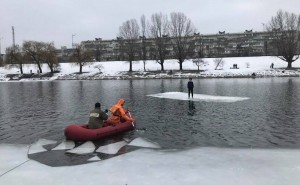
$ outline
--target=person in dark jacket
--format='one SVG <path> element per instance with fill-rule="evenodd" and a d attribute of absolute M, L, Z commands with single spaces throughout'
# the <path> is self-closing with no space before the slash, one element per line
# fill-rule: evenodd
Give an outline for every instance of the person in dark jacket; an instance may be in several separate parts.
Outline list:
<path fill-rule="evenodd" d="M 97 102 L 95 105 L 95 109 L 90 112 L 88 126 L 91 129 L 101 128 L 103 125 L 103 120 L 107 120 L 108 119 L 108 115 L 106 114 L 107 110 L 106 109 L 104 113 L 103 111 L 102 111 L 100 107 L 101 107 L 101 104 Z"/>
<path fill-rule="evenodd" d="M 188 91 L 188 95 L 189 99 L 191 94 L 192 98 L 193 98 L 193 91 L 194 85 L 192 79 L 193 78 L 189 78 L 189 80 L 187 84 Z"/>

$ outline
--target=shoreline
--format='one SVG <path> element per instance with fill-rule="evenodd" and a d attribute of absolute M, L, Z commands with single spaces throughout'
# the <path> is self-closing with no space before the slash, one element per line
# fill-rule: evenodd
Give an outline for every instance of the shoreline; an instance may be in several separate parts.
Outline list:
<path fill-rule="evenodd" d="M 179 70 L 177 60 L 174 59 L 165 61 L 164 66 L 164 70 L 163 72 L 157 62 L 150 60 L 145 63 L 142 61 L 134 61 L 132 67 L 133 72 L 128 72 L 128 62 L 122 61 L 91 62 L 82 67 L 82 73 L 78 73 L 80 68 L 72 63 L 61 63 L 56 73 L 51 73 L 46 65 L 41 66 L 44 73 L 38 73 L 36 64 L 26 64 L 23 69 L 24 74 L 21 75 L 19 69 L 13 66 L 8 66 L 0 67 L 0 82 L 44 81 L 55 80 L 127 80 L 150 79 L 177 79 L 198 78 L 204 79 L 215 78 L 259 78 L 282 77 L 300 77 L 300 62 L 293 63 L 293 68 L 286 68 L 286 63 L 278 58 L 262 56 L 260 57 L 248 57 L 226 58 L 221 66 L 217 67 L 214 61 L 214 58 L 207 58 L 202 66 L 196 66 L 191 59 L 186 61 L 182 65 L 183 70 Z M 274 64 L 272 69 L 271 63 Z"/>
<path fill-rule="evenodd" d="M 134 80 L 157 79 L 186 79 L 190 78 L 199 79 L 211 79 L 218 78 L 216 79 L 224 78 L 228 79 L 233 78 L 262 78 L 285 77 L 300 77 L 300 73 L 299 69 L 294 69 L 290 70 L 284 69 L 273 69 L 264 71 L 250 72 L 244 73 L 237 71 L 235 73 L 231 73 L 227 71 L 217 71 L 213 73 L 204 71 L 198 72 L 185 71 L 179 72 L 174 72 L 170 75 L 169 72 L 150 71 L 142 72 L 137 71 L 131 72 L 121 72 L 116 75 L 110 75 L 99 73 L 87 73 L 77 74 L 79 73 L 65 74 L 54 73 L 52 74 L 48 73 L 40 74 L 41 75 L 33 74 L 22 74 L 24 75 L 16 74 L 7 74 L 0 77 L 0 82 L 13 82 L 36 81 L 73 80 Z"/>

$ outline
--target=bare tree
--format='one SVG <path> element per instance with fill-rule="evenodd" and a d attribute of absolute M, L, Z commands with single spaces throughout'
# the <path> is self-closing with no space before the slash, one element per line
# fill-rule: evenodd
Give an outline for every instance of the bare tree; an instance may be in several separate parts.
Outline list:
<path fill-rule="evenodd" d="M 272 37 L 272 41 L 271 43 L 273 47 L 277 49 L 277 57 L 284 61 L 288 63 L 287 69 L 292 67 L 292 63 L 298 59 L 299 58 L 300 44 L 299 46 L 300 40 L 300 15 L 295 15 L 297 14 L 286 12 L 281 11 L 283 10 L 279 10 L 276 15 L 272 17 L 268 25 L 267 23 L 266 29 L 270 32 Z"/>
<path fill-rule="evenodd" d="M 14 46 L 8 47 L 6 49 L 6 63 L 11 64 L 15 67 L 19 68 L 21 74 L 23 74 L 23 66 L 26 59 L 24 53 L 22 51 L 21 47 L 18 45 Z"/>
<path fill-rule="evenodd" d="M 188 58 L 189 54 L 194 52 L 192 52 L 195 46 L 191 39 L 191 36 L 196 32 L 196 28 L 193 25 L 190 19 L 186 17 L 183 13 L 178 12 L 178 13 L 174 12 L 172 14 L 171 12 L 171 17 L 170 32 L 172 37 L 174 38 L 173 49 L 175 56 L 178 60 L 180 70 L 182 70 L 182 63 Z"/>
<path fill-rule="evenodd" d="M 23 49 L 27 56 L 31 58 L 37 65 L 40 73 L 42 73 L 42 67 L 41 69 L 42 62 L 42 58 L 43 52 L 45 45 L 43 42 L 33 41 L 24 41 L 23 44 Z"/>
<path fill-rule="evenodd" d="M 245 63 L 247 69 L 248 68 L 250 67 L 250 63 L 248 62 Z"/>
<path fill-rule="evenodd" d="M 198 69 L 198 71 L 200 71 L 200 67 L 204 66 L 208 63 L 207 62 L 200 58 L 196 58 L 198 59 L 194 59 L 192 60 L 194 65 L 196 65 Z"/>
<path fill-rule="evenodd" d="M 156 13 L 151 16 L 151 20 L 149 28 L 150 32 L 149 31 L 150 37 L 154 38 L 154 46 L 152 46 L 152 54 L 157 60 L 157 61 L 161 66 L 161 71 L 164 71 L 164 62 L 168 53 L 167 48 L 167 46 L 170 40 L 169 36 L 169 22 L 167 16 L 168 15 L 164 15 L 161 13 Z"/>
<path fill-rule="evenodd" d="M 142 45 L 141 48 L 141 57 L 143 61 L 144 72 L 145 70 L 146 72 L 146 65 L 147 57 L 146 42 L 145 44 L 146 37 L 146 33 L 147 29 L 146 24 L 146 19 L 145 15 L 142 15 L 140 20 L 141 26 L 141 37 L 140 37 L 142 41 L 141 44 Z"/>
<path fill-rule="evenodd" d="M 93 67 L 99 70 L 99 73 L 102 73 L 102 71 L 104 68 L 102 64 L 99 64 Z"/>
<path fill-rule="evenodd" d="M 136 19 L 132 19 L 123 23 L 121 27 L 120 25 L 119 31 L 119 35 L 124 39 L 121 40 L 122 44 L 121 51 L 126 57 L 129 62 L 129 72 L 132 72 L 132 63 L 134 60 L 136 55 L 138 55 L 138 50 L 139 26 Z"/>
<path fill-rule="evenodd" d="M 221 58 L 216 58 L 215 60 L 214 58 L 215 67 L 216 65 L 215 69 L 216 71 L 219 67 L 219 69 L 223 69 L 223 67 L 225 63 L 225 61 Z"/>
<path fill-rule="evenodd" d="M 53 72 L 54 74 L 54 70 L 59 66 L 58 60 L 56 56 L 54 44 L 53 42 L 49 43 L 44 43 L 44 46 L 41 54 L 41 58 L 42 62 L 47 64 L 52 74 Z"/>
<path fill-rule="evenodd" d="M 4 66 L 4 61 L 1 54 L 0 55 L 0 66 Z"/>
<path fill-rule="evenodd" d="M 84 65 L 86 65 L 89 61 L 90 63 L 93 57 L 93 54 L 86 49 L 82 44 L 77 44 L 75 48 L 73 53 L 70 58 L 70 61 L 76 63 L 74 64 L 79 65 L 79 71 L 80 75 L 82 73 L 82 69 Z"/>

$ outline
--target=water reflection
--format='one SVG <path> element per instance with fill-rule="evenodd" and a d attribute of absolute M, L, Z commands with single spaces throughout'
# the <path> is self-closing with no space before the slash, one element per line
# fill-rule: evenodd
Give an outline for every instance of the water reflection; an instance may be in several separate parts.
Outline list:
<path fill-rule="evenodd" d="M 294 82 L 296 79 L 289 79 L 285 82 L 277 86 L 272 86 L 272 89 L 269 91 L 273 91 L 272 95 L 268 98 L 269 100 L 269 110 L 266 124 L 267 124 L 269 132 L 271 136 L 266 139 L 271 143 L 275 145 L 282 145 L 283 143 L 287 146 L 291 146 L 295 144 L 294 138 L 297 138 L 299 127 L 299 117 L 297 116 L 300 110 L 299 95 L 299 84 Z M 274 99 L 274 91 L 277 95 L 278 99 Z"/>
<path fill-rule="evenodd" d="M 255 79 L 194 79 L 195 87 L 195 92 L 203 94 L 246 97 L 250 97 L 250 100 L 232 103 L 202 102 L 184 101 L 173 99 L 165 99 L 150 97 L 146 95 L 166 92 L 179 91 L 186 92 L 186 79 L 124 80 L 70 81 L 12 83 L 0 83 L 0 141 L 6 143 L 31 143 L 40 138 L 52 139 L 57 141 L 64 139 L 63 131 L 66 126 L 72 123 L 85 123 L 88 119 L 88 113 L 93 107 L 96 101 L 100 101 L 104 109 L 108 108 L 122 98 L 126 99 L 126 106 L 136 118 L 137 124 L 137 130 L 130 133 L 130 137 L 142 137 L 158 143 L 164 148 L 188 148 L 194 146 L 248 147 L 300 147 L 300 78 L 257 78 Z"/>
<path fill-rule="evenodd" d="M 185 83 L 186 80 L 182 79 L 179 81 L 179 92 L 186 92 L 187 88 L 186 90 L 186 83 L 188 82 Z"/>
<path fill-rule="evenodd" d="M 188 101 L 188 115 L 190 116 L 194 116 L 195 112 L 196 114 L 196 109 L 194 103 L 194 101 Z"/>

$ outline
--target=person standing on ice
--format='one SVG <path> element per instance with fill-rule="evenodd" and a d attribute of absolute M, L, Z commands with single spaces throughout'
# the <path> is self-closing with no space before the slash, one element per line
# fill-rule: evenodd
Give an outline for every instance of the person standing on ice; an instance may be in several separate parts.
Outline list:
<path fill-rule="evenodd" d="M 98 101 L 95 105 L 95 109 L 90 112 L 89 120 L 88 125 L 89 128 L 92 129 L 101 128 L 103 125 L 103 120 L 107 120 L 108 118 L 108 116 L 105 112 L 108 112 L 108 110 L 106 110 L 103 112 L 100 107 L 101 107 L 101 105 Z"/>
<path fill-rule="evenodd" d="M 118 124 L 125 121 L 133 121 L 133 119 L 127 115 L 127 111 L 125 110 L 123 106 L 125 102 L 125 100 L 121 98 L 122 99 L 119 99 L 118 103 L 114 105 L 110 108 L 111 115 L 109 119 L 109 123 L 110 122 L 114 125 Z"/>
<path fill-rule="evenodd" d="M 192 79 L 193 78 L 189 78 L 189 80 L 187 84 L 188 92 L 188 98 L 190 98 L 190 94 L 191 95 L 193 99 L 193 91 L 194 85 Z"/>

